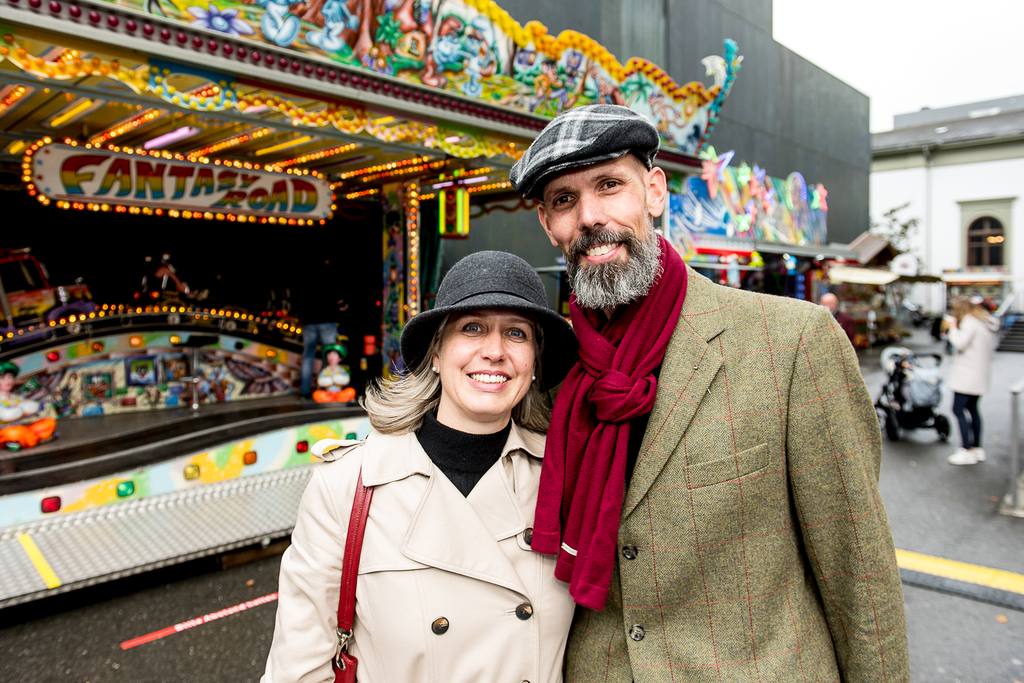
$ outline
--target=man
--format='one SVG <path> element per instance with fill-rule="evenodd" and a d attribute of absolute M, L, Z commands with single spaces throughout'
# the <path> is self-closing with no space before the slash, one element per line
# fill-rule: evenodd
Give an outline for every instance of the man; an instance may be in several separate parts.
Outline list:
<path fill-rule="evenodd" d="M 832 293 L 826 293 L 820 297 L 819 303 L 829 310 L 853 345 L 855 330 L 854 331 L 855 323 L 852 317 L 844 312 L 840 311 L 838 307 L 839 301 L 837 296 Z"/>
<path fill-rule="evenodd" d="M 652 227 L 667 200 L 666 175 L 652 163 L 660 142 L 656 129 L 643 118 L 622 106 L 594 105 L 563 112 L 545 129 L 511 171 L 510 180 L 526 198 L 539 198 L 538 217 L 552 244 L 562 249 L 573 290 L 572 320 L 580 341 L 580 362 L 561 385 L 549 431 L 532 542 L 535 551 L 558 555 L 556 576 L 568 582 L 579 607 L 567 650 L 566 681 L 724 681 L 877 683 L 909 680 L 902 593 L 890 530 L 877 487 L 881 450 L 878 424 L 854 354 L 834 319 L 817 305 L 717 286 L 688 268 Z"/>

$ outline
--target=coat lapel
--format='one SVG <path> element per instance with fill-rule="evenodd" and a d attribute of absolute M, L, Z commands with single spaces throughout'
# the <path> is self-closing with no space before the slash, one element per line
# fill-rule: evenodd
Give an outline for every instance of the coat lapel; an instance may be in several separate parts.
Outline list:
<path fill-rule="evenodd" d="M 725 323 L 715 291 L 716 286 L 687 266 L 687 291 L 676 329 L 670 340 L 661 369 L 655 403 L 652 409 L 633 477 L 627 492 L 622 514 L 623 520 L 633 511 L 649 490 L 688 427 L 701 401 L 707 398 L 709 389 L 723 363 L 721 353 L 710 342 L 724 330 Z"/>
<path fill-rule="evenodd" d="M 489 469 L 470 493 L 467 499 L 495 540 L 499 541 L 516 535 L 526 528 L 528 520 L 532 520 L 536 502 L 536 481 L 539 470 L 523 452 L 539 460 L 543 457 L 545 441 L 543 435 L 520 428 L 513 422 L 500 465 Z"/>
<path fill-rule="evenodd" d="M 506 445 L 502 459 L 488 470 L 467 499 L 432 464 L 413 436 L 409 447 L 419 451 L 418 457 L 426 459 L 431 471 L 426 489 L 412 519 L 401 547 L 402 553 L 407 557 L 423 564 L 504 587 L 525 596 L 529 593 L 508 557 L 496 541 L 515 535 L 526 527 L 526 517 L 514 483 L 516 470 L 529 458 L 520 452 L 508 453 L 521 447 L 514 432 Z"/>

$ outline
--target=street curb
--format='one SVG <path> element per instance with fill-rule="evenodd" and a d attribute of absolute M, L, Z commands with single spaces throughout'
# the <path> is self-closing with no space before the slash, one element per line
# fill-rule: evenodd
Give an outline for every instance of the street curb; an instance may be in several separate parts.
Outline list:
<path fill-rule="evenodd" d="M 1024 594 L 989 587 L 911 570 L 900 568 L 901 579 L 904 584 L 950 594 L 996 605 L 1024 612 Z"/>

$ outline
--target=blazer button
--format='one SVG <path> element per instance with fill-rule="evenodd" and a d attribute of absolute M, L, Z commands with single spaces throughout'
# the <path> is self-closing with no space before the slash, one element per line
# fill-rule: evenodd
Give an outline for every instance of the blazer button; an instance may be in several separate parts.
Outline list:
<path fill-rule="evenodd" d="M 629 635 L 633 640 L 638 642 L 642 640 L 645 636 L 645 631 L 643 627 L 639 624 L 635 624 L 631 627 Z"/>
<path fill-rule="evenodd" d="M 532 545 L 533 527 L 527 527 L 524 532 L 524 539 L 527 545 Z"/>
<path fill-rule="evenodd" d="M 450 625 L 448 619 L 441 617 L 431 623 L 431 629 L 434 634 L 442 635 L 448 631 Z"/>
<path fill-rule="evenodd" d="M 624 558 L 628 560 L 632 560 L 636 559 L 638 554 L 638 548 L 634 545 L 629 544 L 622 547 L 622 554 Z"/>
<path fill-rule="evenodd" d="M 517 606 L 515 611 L 517 618 L 524 621 L 530 619 L 533 614 L 533 609 L 531 603 L 525 602 Z"/>

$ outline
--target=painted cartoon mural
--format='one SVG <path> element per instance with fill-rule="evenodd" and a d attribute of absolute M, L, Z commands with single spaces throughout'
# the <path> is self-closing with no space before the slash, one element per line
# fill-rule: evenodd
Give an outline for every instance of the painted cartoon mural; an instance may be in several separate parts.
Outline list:
<path fill-rule="evenodd" d="M 298 379 L 298 356 L 246 340 L 222 337 L 221 346 L 200 349 L 197 368 L 192 368 L 192 355 L 174 347 L 168 334 L 137 334 L 95 338 L 90 341 L 52 348 L 18 358 L 18 384 L 9 390 L 22 404 L 35 406 L 34 418 L 47 417 L 59 418 L 98 415 L 154 408 L 189 407 L 192 403 L 194 385 L 200 404 L 220 402 L 292 393 Z M 195 385 L 189 380 L 195 370 L 201 381 Z"/>
<path fill-rule="evenodd" d="M 701 235 L 793 244 L 827 245 L 827 190 L 820 183 L 811 187 L 798 171 L 783 179 L 772 177 L 757 165 L 750 167 L 745 162 L 736 167 L 729 166 L 735 154 L 731 151 L 719 156 L 712 146 L 701 153 L 703 173 L 683 180 L 678 178 L 670 182 L 669 231 L 671 239 L 684 254 L 694 255 Z"/>
<path fill-rule="evenodd" d="M 128 0 L 108 0 L 232 37 L 268 44 L 472 98 L 550 118 L 566 108 L 593 103 L 614 103 L 629 106 L 653 120 L 667 144 L 689 154 L 696 153 L 713 127 L 722 103 L 729 91 L 742 61 L 734 42 L 726 40 L 724 55 L 705 57 L 706 75 L 715 78 L 710 88 L 697 81 L 679 85 L 657 65 L 635 57 L 622 64 L 608 50 L 586 35 L 567 30 L 554 37 L 536 20 L 522 26 L 491 0 L 310 0 L 302 4 L 284 0 Z"/>

